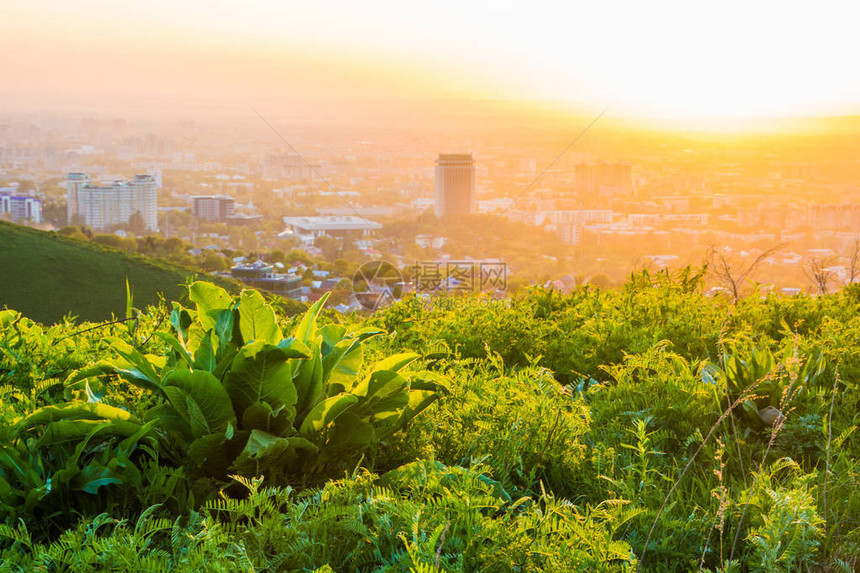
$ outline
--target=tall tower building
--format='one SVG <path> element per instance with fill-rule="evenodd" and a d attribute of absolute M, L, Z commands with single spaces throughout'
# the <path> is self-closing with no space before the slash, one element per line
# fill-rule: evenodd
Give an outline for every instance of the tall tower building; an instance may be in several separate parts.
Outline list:
<path fill-rule="evenodd" d="M 79 197 L 80 188 L 85 184 L 90 183 L 90 178 L 88 174 L 84 173 L 68 173 L 66 186 L 67 192 L 67 213 L 69 225 L 71 224 L 73 217 L 80 212 Z"/>
<path fill-rule="evenodd" d="M 475 176 L 474 161 L 470 152 L 469 154 L 440 154 L 436 161 L 435 174 L 435 215 L 440 218 L 465 216 L 475 212 Z"/>

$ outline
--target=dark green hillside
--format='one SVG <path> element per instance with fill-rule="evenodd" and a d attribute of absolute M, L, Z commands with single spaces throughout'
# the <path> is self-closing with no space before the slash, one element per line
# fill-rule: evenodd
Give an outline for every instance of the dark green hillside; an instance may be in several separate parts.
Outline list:
<path fill-rule="evenodd" d="M 85 320 L 99 321 L 109 318 L 112 313 L 122 316 L 125 308 L 125 283 L 126 277 L 134 290 L 134 303 L 139 309 L 157 301 L 157 293 L 162 293 L 169 299 L 175 299 L 183 293 L 182 284 L 187 276 L 195 274 L 193 270 L 113 249 L 7 223 L 0 221 L 0 308 L 6 306 L 20 311 L 32 319 L 46 323 L 56 322 L 69 312 Z"/>

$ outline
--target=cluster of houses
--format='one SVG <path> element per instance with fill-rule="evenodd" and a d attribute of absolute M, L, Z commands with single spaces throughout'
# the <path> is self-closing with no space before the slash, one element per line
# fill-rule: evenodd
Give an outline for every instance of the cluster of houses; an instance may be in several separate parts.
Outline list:
<path fill-rule="evenodd" d="M 313 302 L 319 299 L 324 293 L 332 291 L 345 279 L 325 270 L 315 269 L 301 262 L 294 262 L 290 267 L 279 262 L 270 263 L 260 260 L 248 261 L 246 257 L 233 258 L 233 265 L 230 271 L 230 276 L 241 281 L 249 286 L 302 302 Z M 333 307 L 336 311 L 347 312 L 360 308 L 359 304 L 350 297 L 349 303 L 341 303 Z M 307 276 L 310 280 L 302 280 Z"/>

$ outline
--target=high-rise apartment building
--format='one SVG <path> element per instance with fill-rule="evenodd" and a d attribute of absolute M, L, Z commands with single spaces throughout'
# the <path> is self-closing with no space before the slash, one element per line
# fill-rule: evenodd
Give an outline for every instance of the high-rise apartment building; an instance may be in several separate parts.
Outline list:
<path fill-rule="evenodd" d="M 621 162 L 601 162 L 595 164 L 587 163 L 577 164 L 574 171 L 577 190 L 583 195 L 588 197 L 625 196 L 632 194 L 632 171 L 629 163 Z"/>
<path fill-rule="evenodd" d="M 224 195 L 218 195 L 214 196 L 196 196 L 192 197 L 192 216 L 210 221 L 218 221 L 225 222 L 234 216 L 235 210 L 235 200 L 231 197 Z"/>
<path fill-rule="evenodd" d="M 152 175 L 136 175 L 133 179 L 126 181 L 115 181 L 107 185 L 94 185 L 86 173 L 70 173 L 67 177 L 67 200 L 70 223 L 75 215 L 79 215 L 83 223 L 96 230 L 107 230 L 116 225 L 128 223 L 133 214 L 139 213 L 149 231 L 157 231 L 157 182 Z"/>
<path fill-rule="evenodd" d="M 269 157 L 263 162 L 262 174 L 264 178 L 271 179 L 283 179 L 291 181 L 298 181 L 306 179 L 311 179 L 321 171 L 321 166 L 308 164 L 303 158 L 297 155 L 287 154 L 283 154 Z"/>
<path fill-rule="evenodd" d="M 90 178 L 88 174 L 84 173 L 68 173 L 66 186 L 67 192 L 67 206 L 68 222 L 73 224 L 73 219 L 80 211 L 78 197 L 78 192 L 81 186 L 90 182 Z"/>
<path fill-rule="evenodd" d="M 474 161 L 470 152 L 469 154 L 440 154 L 436 161 L 435 174 L 435 215 L 441 218 L 465 216 L 475 212 L 475 172 Z"/>

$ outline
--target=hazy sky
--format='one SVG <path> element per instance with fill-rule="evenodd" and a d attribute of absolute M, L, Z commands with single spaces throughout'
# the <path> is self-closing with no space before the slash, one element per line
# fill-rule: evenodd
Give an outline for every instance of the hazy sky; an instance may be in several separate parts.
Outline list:
<path fill-rule="evenodd" d="M 645 117 L 860 113 L 860 77 L 857 60 L 860 50 L 860 2 L 786 2 L 741 1 L 699 2 L 538 1 L 521 2 L 413 1 L 276 1 L 151 0 L 136 2 L 87 0 L 45 1 L 0 0 L 0 101 L 132 101 L 143 96 L 180 101 L 232 102 L 247 105 L 284 98 L 446 98 L 453 97 L 551 100 L 594 109 L 612 104 L 614 114 Z"/>

